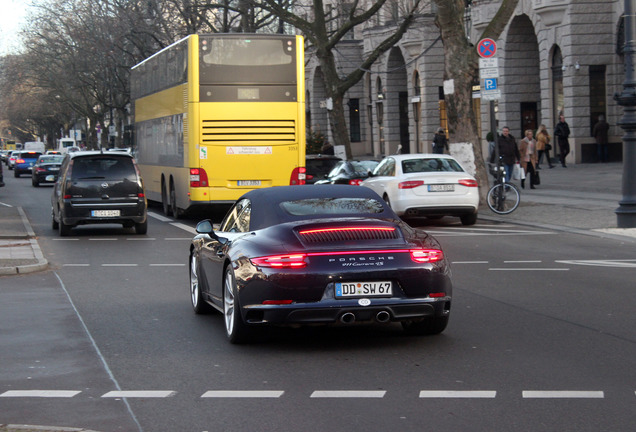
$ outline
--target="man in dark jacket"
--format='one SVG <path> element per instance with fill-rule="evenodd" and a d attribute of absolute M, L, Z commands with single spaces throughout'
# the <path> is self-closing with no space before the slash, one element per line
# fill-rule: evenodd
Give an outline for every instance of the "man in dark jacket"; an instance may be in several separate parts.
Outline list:
<path fill-rule="evenodd" d="M 599 114 L 598 121 L 594 126 L 593 131 L 593 135 L 596 139 L 598 154 L 598 162 L 608 162 L 608 133 L 610 126 L 605 120 L 605 116 Z"/>
<path fill-rule="evenodd" d="M 568 138 L 570 133 L 569 126 L 565 120 L 564 115 L 560 115 L 559 120 L 554 132 L 554 136 L 557 137 L 557 141 L 559 146 L 559 152 L 560 150 L 559 158 L 561 163 L 563 167 L 567 167 L 565 161 L 566 157 L 570 152 L 570 147 Z"/>
<path fill-rule="evenodd" d="M 511 135 L 507 126 L 502 128 L 502 134 L 497 137 L 499 156 L 502 158 L 502 162 L 505 168 L 506 174 L 506 182 L 510 181 L 514 164 L 520 160 L 520 155 L 515 138 Z M 495 153 L 494 151 L 491 157 L 491 161 L 494 162 Z"/>

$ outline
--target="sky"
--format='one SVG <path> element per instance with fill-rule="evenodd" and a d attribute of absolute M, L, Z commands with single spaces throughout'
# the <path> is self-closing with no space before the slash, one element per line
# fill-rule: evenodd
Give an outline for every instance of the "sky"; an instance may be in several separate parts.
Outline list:
<path fill-rule="evenodd" d="M 19 46 L 19 39 L 16 35 L 25 22 L 30 0 L 0 0 L 0 55 L 5 55 L 16 51 Z"/>

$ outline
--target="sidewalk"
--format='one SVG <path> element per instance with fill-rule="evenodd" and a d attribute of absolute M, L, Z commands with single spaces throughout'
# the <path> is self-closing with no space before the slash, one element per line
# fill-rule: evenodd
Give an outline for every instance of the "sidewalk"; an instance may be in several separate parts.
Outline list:
<path fill-rule="evenodd" d="M 33 231 L 26 215 L 21 207 L 9 207 L 4 205 L 0 205 L 0 275 L 4 275 L 28 273 L 44 270 L 48 267 L 48 262 L 44 257 L 41 251 L 34 232 Z"/>

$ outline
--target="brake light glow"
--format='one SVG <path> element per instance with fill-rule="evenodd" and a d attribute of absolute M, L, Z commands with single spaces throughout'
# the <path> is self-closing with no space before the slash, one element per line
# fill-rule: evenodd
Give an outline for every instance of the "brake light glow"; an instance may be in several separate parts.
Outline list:
<path fill-rule="evenodd" d="M 26 163 L 25 162 L 25 160 L 23 159 L 16 159 L 15 163 L 18 164 Z"/>
<path fill-rule="evenodd" d="M 294 300 L 288 299 L 285 300 L 265 300 L 261 303 L 264 305 L 281 305 L 292 304 Z"/>
<path fill-rule="evenodd" d="M 401 182 L 398 184 L 398 188 L 401 189 L 410 189 L 415 188 L 421 186 L 425 184 L 425 182 L 420 180 L 419 181 L 413 180 L 411 181 L 407 181 Z"/>
<path fill-rule="evenodd" d="M 441 298 L 446 296 L 447 295 L 443 292 L 440 292 L 436 293 L 430 293 L 429 296 L 431 298 Z"/>
<path fill-rule="evenodd" d="M 353 179 L 349 181 L 350 186 L 351 185 L 356 185 L 358 186 L 362 184 L 362 180 L 360 179 Z"/>
<path fill-rule="evenodd" d="M 457 182 L 460 184 L 464 186 L 471 187 L 478 187 L 478 184 L 476 180 L 470 179 L 461 179 Z"/>
<path fill-rule="evenodd" d="M 208 187 L 208 179 L 207 174 L 205 170 L 201 168 L 190 168 L 190 187 Z"/>
<path fill-rule="evenodd" d="M 411 258 L 414 262 L 421 263 L 431 263 L 440 261 L 444 259 L 443 251 L 435 249 L 410 249 Z"/>
<path fill-rule="evenodd" d="M 306 184 L 306 168 L 304 167 L 296 167 L 292 172 L 290 179 L 290 185 L 302 185 Z"/>
<path fill-rule="evenodd" d="M 251 258 L 250 260 L 252 264 L 260 267 L 275 268 L 281 269 L 282 268 L 303 268 L 307 266 L 307 254 L 300 254 L 280 255 Z"/>
<path fill-rule="evenodd" d="M 392 232 L 395 231 L 395 227 L 388 227 L 366 226 L 360 227 L 351 227 L 333 228 L 311 229 L 298 231 L 301 235 L 305 234 L 326 233 L 331 232 L 354 231 L 363 231 L 372 230 Z"/>

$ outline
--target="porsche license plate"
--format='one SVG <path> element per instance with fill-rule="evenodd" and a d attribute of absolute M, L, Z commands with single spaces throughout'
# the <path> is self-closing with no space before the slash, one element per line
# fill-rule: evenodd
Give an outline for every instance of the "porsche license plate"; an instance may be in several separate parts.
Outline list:
<path fill-rule="evenodd" d="M 96 217 L 116 217 L 120 216 L 120 210 L 94 210 L 92 211 L 91 212 L 91 216 Z"/>
<path fill-rule="evenodd" d="M 356 282 L 336 283 L 336 290 L 335 294 L 336 298 L 355 297 L 392 296 L 392 282 L 388 281 L 377 281 L 375 282 Z"/>
<path fill-rule="evenodd" d="M 430 184 L 432 185 L 428 185 L 428 191 L 431 192 L 450 192 L 454 191 L 454 185 L 452 184 Z"/>

